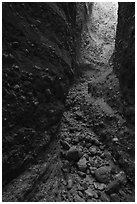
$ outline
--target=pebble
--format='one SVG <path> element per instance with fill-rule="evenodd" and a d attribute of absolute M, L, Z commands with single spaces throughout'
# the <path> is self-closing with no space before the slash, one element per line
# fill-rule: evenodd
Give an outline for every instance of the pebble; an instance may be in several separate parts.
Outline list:
<path fill-rule="evenodd" d="M 89 136 L 87 136 L 84 138 L 87 143 L 91 141 L 91 137 Z"/>
<path fill-rule="evenodd" d="M 116 137 L 112 139 L 112 142 L 117 143 L 119 141 L 118 138 L 116 138 Z"/>
<path fill-rule="evenodd" d="M 72 141 L 72 142 L 74 145 L 78 144 L 79 140 L 79 138 L 74 138 Z"/>
<path fill-rule="evenodd" d="M 79 171 L 77 172 L 80 177 L 85 178 L 86 177 L 86 173 Z"/>
<path fill-rule="evenodd" d="M 18 84 L 14 86 L 14 89 L 19 89 L 20 87 Z"/>
<path fill-rule="evenodd" d="M 123 171 L 119 172 L 118 174 L 116 174 L 114 178 L 122 184 L 126 184 L 127 181 L 125 173 Z"/>
<path fill-rule="evenodd" d="M 85 153 L 83 156 L 84 157 L 88 160 L 89 158 L 88 154 Z M 86 152 L 89 152 L 87 151 L 89 150 L 85 149 Z"/>
<path fill-rule="evenodd" d="M 105 158 L 105 154 L 103 153 L 99 156 L 103 159 Z"/>
<path fill-rule="evenodd" d="M 80 191 L 78 191 L 79 196 L 82 197 L 83 197 L 83 193 Z"/>
<path fill-rule="evenodd" d="M 107 160 L 111 160 L 112 158 L 112 156 L 110 152 L 106 151 L 104 151 L 104 155 Z"/>
<path fill-rule="evenodd" d="M 104 146 L 102 144 L 100 147 L 101 150 L 104 150 Z"/>
<path fill-rule="evenodd" d="M 67 143 L 69 142 L 63 141 L 61 139 L 60 143 L 63 148 L 63 149 L 68 150 L 70 149 L 70 145 Z"/>
<path fill-rule="evenodd" d="M 90 175 L 90 170 L 88 168 L 86 171 L 87 176 L 88 175 Z"/>
<path fill-rule="evenodd" d="M 83 172 L 85 172 L 87 168 L 87 161 L 85 157 L 83 158 L 81 158 L 77 164 L 78 165 L 78 169 Z"/>
<path fill-rule="evenodd" d="M 85 202 L 85 200 L 81 197 L 78 195 L 74 195 L 74 201 L 77 202 Z"/>
<path fill-rule="evenodd" d="M 89 148 L 89 151 L 93 157 L 94 156 L 97 154 L 97 148 L 93 146 Z"/>
<path fill-rule="evenodd" d="M 78 185 L 78 191 L 84 192 L 85 189 L 83 189 L 85 188 L 80 185 Z"/>
<path fill-rule="evenodd" d="M 95 189 L 100 190 L 104 190 L 106 186 L 104 183 L 102 183 L 94 182 L 94 185 Z"/>
<path fill-rule="evenodd" d="M 100 196 L 101 201 L 106 202 L 110 202 L 110 199 L 106 193 L 102 192 Z"/>
<path fill-rule="evenodd" d="M 91 170 L 90 172 L 93 177 L 95 175 L 95 171 Z"/>
<path fill-rule="evenodd" d="M 116 194 L 111 194 L 110 197 L 111 202 L 120 202 L 120 197 Z"/>
<path fill-rule="evenodd" d="M 85 193 L 88 199 L 89 198 L 94 198 L 92 197 L 97 198 L 98 198 L 98 194 L 89 187 L 85 192 Z"/>
<path fill-rule="evenodd" d="M 83 190 L 86 190 L 88 189 L 88 183 L 87 182 L 83 182 L 82 184 L 81 182 L 81 186 L 85 189 Z"/>
<path fill-rule="evenodd" d="M 93 185 L 93 182 L 94 180 L 91 176 L 87 175 L 85 180 L 87 180 L 85 181 L 89 184 L 87 185 Z"/>
<path fill-rule="evenodd" d="M 88 148 L 92 147 L 91 146 L 91 144 L 90 143 L 86 143 L 85 147 L 86 146 Z"/>
<path fill-rule="evenodd" d="M 73 183 L 72 179 L 70 179 L 68 180 L 68 184 L 67 187 L 69 191 L 72 187 Z"/>
<path fill-rule="evenodd" d="M 94 139 L 94 144 L 98 146 L 100 145 L 100 142 L 96 139 Z"/>

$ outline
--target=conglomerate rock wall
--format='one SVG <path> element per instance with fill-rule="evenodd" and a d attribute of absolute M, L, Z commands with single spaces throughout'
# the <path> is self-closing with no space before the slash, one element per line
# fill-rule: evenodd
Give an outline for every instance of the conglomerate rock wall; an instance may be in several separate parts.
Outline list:
<path fill-rule="evenodd" d="M 125 102 L 125 109 L 124 111 L 128 121 L 132 124 L 134 124 L 134 119 L 135 91 L 135 3 L 133 2 L 127 2 L 123 3 L 119 3 L 118 16 L 118 22 L 116 36 L 115 54 L 114 61 L 114 69 L 119 79 L 121 91 Z"/>
<path fill-rule="evenodd" d="M 3 26 L 2 24 L 3 48 L 3 56 L 2 60 L 3 64 L 3 108 L 2 113 L 3 125 L 3 136 L 2 140 L 3 144 L 3 181 L 6 182 L 14 177 L 27 166 L 34 161 L 36 157 L 40 152 L 56 134 L 64 108 L 65 99 L 71 82 L 78 71 L 76 62 L 79 62 L 81 35 L 82 29 L 87 30 L 86 24 L 92 11 L 92 3 L 47 3 L 13 3 L 3 3 L 2 13 Z M 134 22 L 134 3 L 119 3 L 118 23 L 116 37 L 114 68 L 119 79 L 123 95 L 127 104 L 132 107 L 134 106 L 134 31 L 135 27 Z M 129 107 L 129 115 L 133 112 Z"/>
<path fill-rule="evenodd" d="M 3 139 L 3 175 L 4 181 L 12 177 L 17 176 L 17 173 L 30 163 L 47 144 L 54 137 L 59 125 L 62 114 L 64 108 L 64 104 L 70 83 L 74 77 L 74 72 L 76 68 L 75 63 L 75 23 L 76 3 L 14 3 L 8 2 L 10 3 L 3 3 L 2 10 L 3 14 L 2 17 L 3 25 L 2 29 L 3 33 L 3 83 Z"/>

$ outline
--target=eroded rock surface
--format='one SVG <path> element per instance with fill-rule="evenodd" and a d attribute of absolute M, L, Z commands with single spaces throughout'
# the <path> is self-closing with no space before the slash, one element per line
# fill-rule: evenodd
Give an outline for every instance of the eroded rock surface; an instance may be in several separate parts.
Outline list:
<path fill-rule="evenodd" d="M 36 202 L 109 202 L 135 202 L 134 174 L 134 157 L 132 156 L 134 152 L 133 143 L 125 139 L 130 138 L 134 131 L 127 125 L 126 120 L 123 114 L 123 104 L 121 98 L 120 87 L 118 79 L 113 70 L 113 65 L 109 63 L 110 56 L 109 53 L 112 53 L 114 48 L 114 41 L 115 27 L 116 23 L 110 13 L 104 10 L 104 16 L 112 18 L 109 22 L 111 32 L 107 36 L 105 21 L 101 16 L 96 15 L 104 6 L 100 3 L 95 5 L 94 16 L 94 28 L 100 32 L 100 35 L 95 35 L 94 29 L 91 29 L 91 32 L 85 32 L 86 27 L 83 27 L 82 32 L 81 52 L 79 54 L 81 64 L 79 68 L 83 70 L 80 76 L 70 88 L 67 96 L 63 114 L 59 127 L 59 131 L 55 134 L 56 127 L 50 129 L 56 136 L 42 154 L 38 154 L 32 165 L 3 188 L 3 201 Z M 28 142 L 24 130 L 30 138 L 35 138 L 36 130 L 26 128 L 19 132 L 27 143 Z M 62 13 L 57 9 L 56 4 L 52 3 L 52 9 L 65 20 Z M 54 121 L 56 114 L 54 109 L 50 110 L 48 106 L 47 107 L 50 113 L 48 116 L 52 115 Z M 16 91 L 20 88 L 21 84 L 17 83 L 13 85 Z M 46 91 L 48 98 L 51 96 L 52 92 L 49 88 Z M 15 42 L 12 46 L 17 48 L 19 43 Z M 92 58 L 92 54 L 98 43 L 98 46 Z M 55 106 L 57 109 L 59 103 L 59 97 Z M 14 61 L 12 55 L 10 55 L 10 62 Z M 31 84 L 27 81 L 24 85 L 27 86 Z M 35 104 L 38 105 L 39 101 L 35 101 Z M 40 69 L 36 65 L 35 69 Z M 52 81 L 50 77 L 47 80 Z M 98 29 L 97 23 L 100 25 Z M 92 28 L 89 25 L 88 29 Z M 19 138 L 17 134 L 15 137 Z"/>
<path fill-rule="evenodd" d="M 75 3 L 68 4 L 58 3 L 11 3 L 3 3 L 3 61 L 3 83 L 3 151 L 3 178 L 5 181 L 17 175 L 17 173 L 24 169 L 26 165 L 35 160 L 40 151 L 47 145 L 57 132 L 64 108 L 64 104 L 70 83 L 73 79 L 74 75 L 73 71 L 75 58 L 74 37 L 73 26 L 75 18 Z"/>

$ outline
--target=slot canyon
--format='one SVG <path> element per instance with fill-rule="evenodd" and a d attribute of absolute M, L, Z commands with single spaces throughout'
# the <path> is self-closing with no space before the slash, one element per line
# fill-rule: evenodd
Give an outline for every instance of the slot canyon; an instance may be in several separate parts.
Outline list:
<path fill-rule="evenodd" d="M 2 2 L 2 9 L 2 202 L 135 202 L 135 2 L 34 2 Z"/>

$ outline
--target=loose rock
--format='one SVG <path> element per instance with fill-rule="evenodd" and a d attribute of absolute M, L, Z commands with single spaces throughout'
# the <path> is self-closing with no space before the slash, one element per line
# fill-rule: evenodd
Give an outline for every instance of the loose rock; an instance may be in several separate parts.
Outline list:
<path fill-rule="evenodd" d="M 73 182 L 72 179 L 70 179 L 68 180 L 68 184 L 67 187 L 69 191 L 72 187 Z"/>
<path fill-rule="evenodd" d="M 98 198 L 98 197 L 97 193 L 90 188 L 88 188 L 85 192 L 85 193 L 88 199 L 89 198 L 94 198 L 92 197 L 97 198 Z"/>
<path fill-rule="evenodd" d="M 106 191 L 105 189 L 106 193 L 110 194 L 118 192 L 118 191 L 120 187 L 120 182 L 116 180 L 115 180 L 111 182 L 110 182 L 106 188 Z"/>
<path fill-rule="evenodd" d="M 119 173 L 115 175 L 115 179 L 121 183 L 122 184 L 126 184 L 127 181 L 125 173 L 122 171 L 120 172 Z"/>
<path fill-rule="evenodd" d="M 110 179 L 111 167 L 107 166 L 103 166 L 95 170 L 95 176 L 97 180 L 98 181 L 102 183 L 108 183 Z"/>
<path fill-rule="evenodd" d="M 98 146 L 100 145 L 100 142 L 96 139 L 94 139 L 94 144 Z"/>
<path fill-rule="evenodd" d="M 108 194 L 112 194 L 113 193 L 118 192 L 119 189 L 121 185 L 127 184 L 125 183 L 127 182 L 125 173 L 122 171 L 115 176 L 115 180 L 109 183 L 107 187 L 106 186 L 106 191 Z"/>
<path fill-rule="evenodd" d="M 90 152 L 92 156 L 96 155 L 97 151 L 96 147 L 90 147 L 89 149 L 89 153 Z"/>
<path fill-rule="evenodd" d="M 74 201 L 77 202 L 85 202 L 85 200 L 81 197 L 79 195 L 75 195 L 74 197 Z"/>
<path fill-rule="evenodd" d="M 86 158 L 81 158 L 77 164 L 78 165 L 78 169 L 83 172 L 85 172 L 87 168 L 87 162 Z"/>
<path fill-rule="evenodd" d="M 88 183 L 84 181 L 81 185 L 84 189 L 85 190 L 89 189 L 88 188 Z"/>
<path fill-rule="evenodd" d="M 68 160 L 77 162 L 80 158 L 80 153 L 78 149 L 74 146 L 70 148 L 66 155 L 66 159 Z"/>
<path fill-rule="evenodd" d="M 120 197 L 116 194 L 111 194 L 110 198 L 111 202 L 120 202 Z"/>
<path fill-rule="evenodd" d="M 78 191 L 78 195 L 81 197 L 83 197 L 83 193 L 80 191 Z"/>
<path fill-rule="evenodd" d="M 69 142 L 63 141 L 61 139 L 60 143 L 65 150 L 69 150 L 70 149 L 70 145 L 67 143 Z"/>
<path fill-rule="evenodd" d="M 110 199 L 106 193 L 102 192 L 100 197 L 101 201 L 106 202 L 110 202 Z"/>
<path fill-rule="evenodd" d="M 101 190 L 105 189 L 106 185 L 103 183 L 94 182 L 94 186 L 96 188 L 94 189 Z"/>
<path fill-rule="evenodd" d="M 87 177 L 86 176 L 86 173 L 79 171 L 78 170 L 78 175 L 83 178 Z"/>

